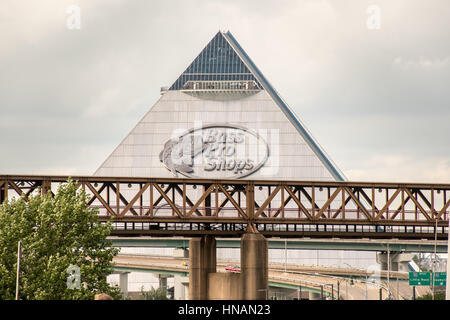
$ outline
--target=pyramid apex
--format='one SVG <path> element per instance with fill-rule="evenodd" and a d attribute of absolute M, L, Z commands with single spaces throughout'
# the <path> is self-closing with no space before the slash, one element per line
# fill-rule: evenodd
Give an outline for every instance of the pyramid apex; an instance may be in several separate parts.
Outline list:
<path fill-rule="evenodd" d="M 247 88 L 259 90 L 263 88 L 253 73 L 249 69 L 247 64 L 236 51 L 229 41 L 226 36 L 229 32 L 219 30 L 218 32 L 188 67 L 178 78 L 168 90 L 195 90 L 201 87 L 202 91 L 206 87 L 210 88 L 212 86 L 222 89 L 239 87 L 242 89 Z"/>

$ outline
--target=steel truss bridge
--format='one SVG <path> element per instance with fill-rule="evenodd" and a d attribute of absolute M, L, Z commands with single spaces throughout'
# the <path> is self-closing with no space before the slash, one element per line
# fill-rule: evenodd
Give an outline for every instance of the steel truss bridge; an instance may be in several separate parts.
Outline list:
<path fill-rule="evenodd" d="M 112 221 L 114 228 L 112 235 L 125 236 L 141 235 L 154 236 L 187 236 L 212 235 L 226 237 L 239 237 L 246 232 L 259 232 L 266 236 L 295 237 L 378 238 L 429 239 L 447 240 L 450 199 L 450 184 L 375 183 L 351 182 L 216 180 L 190 179 L 74 176 L 70 178 L 77 183 L 78 188 L 88 194 L 88 206 L 98 209 L 100 221 Z M 26 176 L 0 175 L 0 202 L 22 196 L 26 199 L 37 193 L 55 193 L 59 185 L 68 181 L 69 176 Z"/>

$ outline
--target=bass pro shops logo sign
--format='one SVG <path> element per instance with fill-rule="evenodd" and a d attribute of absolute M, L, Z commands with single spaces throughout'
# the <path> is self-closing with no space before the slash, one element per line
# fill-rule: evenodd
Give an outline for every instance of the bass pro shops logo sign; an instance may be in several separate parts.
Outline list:
<path fill-rule="evenodd" d="M 160 161 L 177 177 L 179 173 L 187 177 L 216 178 L 241 178 L 247 176 L 260 169 L 266 161 L 269 155 L 269 147 L 265 140 L 255 132 L 241 126 L 225 124 L 213 124 L 191 129 L 177 138 L 167 141 L 159 156 Z"/>

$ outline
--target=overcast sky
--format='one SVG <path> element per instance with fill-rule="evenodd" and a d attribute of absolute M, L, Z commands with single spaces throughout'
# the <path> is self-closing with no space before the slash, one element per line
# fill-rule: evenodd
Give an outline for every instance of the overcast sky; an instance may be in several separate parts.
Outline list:
<path fill-rule="evenodd" d="M 450 4 L 448 0 L 300 1 L 228 1 L 64 0 L 27 1 L 21 0 L 1 0 L 0 9 L 0 174 L 32 174 L 91 175 L 157 100 L 161 86 L 171 85 L 219 30 L 229 30 L 349 180 L 408 182 L 450 182 Z M 70 5 L 77 5 L 81 10 L 80 29 L 68 29 L 67 20 L 74 16 L 66 11 Z M 380 9 L 379 24 L 374 11 L 370 5 Z"/>

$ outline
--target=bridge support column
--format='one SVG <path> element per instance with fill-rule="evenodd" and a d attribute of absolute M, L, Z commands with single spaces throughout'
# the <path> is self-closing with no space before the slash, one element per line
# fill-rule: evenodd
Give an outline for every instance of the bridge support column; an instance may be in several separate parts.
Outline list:
<path fill-rule="evenodd" d="M 189 300 L 206 300 L 208 297 L 208 274 L 216 272 L 216 239 L 212 236 L 201 236 L 203 237 L 191 239 L 189 243 Z"/>
<path fill-rule="evenodd" d="M 268 282 L 268 242 L 261 233 L 245 233 L 241 239 L 241 265 L 242 297 L 245 300 L 264 300 L 267 298 Z"/>
<path fill-rule="evenodd" d="M 158 274 L 160 275 L 158 275 L 159 281 L 159 288 L 162 288 L 166 294 L 167 292 L 167 275 Z"/>
<path fill-rule="evenodd" d="M 239 273 L 210 273 L 208 283 L 208 300 L 241 300 L 242 289 L 241 286 L 241 278 Z"/>
<path fill-rule="evenodd" d="M 120 289 L 123 295 L 123 297 L 127 297 L 128 295 L 128 272 L 122 272 L 124 273 L 120 273 L 119 284 Z"/>
<path fill-rule="evenodd" d="M 309 295 L 309 300 L 321 300 L 321 294 L 316 292 L 311 292 L 310 290 Z"/>
<path fill-rule="evenodd" d="M 179 275 L 175 275 L 174 278 L 174 300 L 184 300 L 188 299 L 189 292 L 188 287 L 189 289 L 189 278 L 187 277 L 183 277 Z"/>
<path fill-rule="evenodd" d="M 388 257 L 387 253 L 382 252 L 384 253 L 378 253 L 377 256 L 377 261 L 380 265 L 382 270 L 399 271 L 408 272 L 409 270 L 408 264 L 412 259 L 412 258 L 411 254 L 396 252 L 390 252 L 389 256 L 389 269 L 388 266 Z"/>
<path fill-rule="evenodd" d="M 0 184 L 0 205 L 2 204 L 7 197 L 7 190 L 8 186 L 6 183 L 3 185 Z"/>

